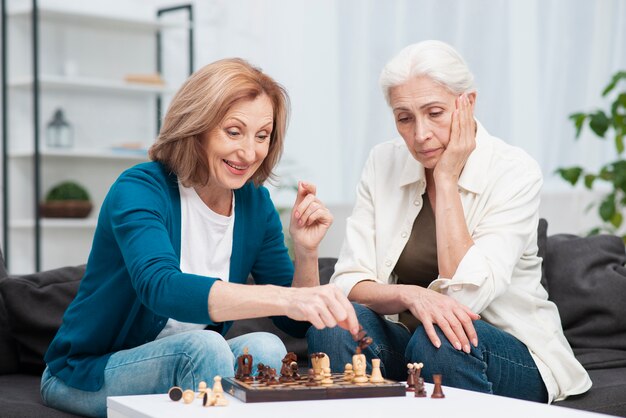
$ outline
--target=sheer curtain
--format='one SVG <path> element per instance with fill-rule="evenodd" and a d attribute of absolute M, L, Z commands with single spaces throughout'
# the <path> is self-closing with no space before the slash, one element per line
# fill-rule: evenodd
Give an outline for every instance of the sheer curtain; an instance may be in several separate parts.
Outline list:
<path fill-rule="evenodd" d="M 491 133 L 526 150 L 540 163 L 545 177 L 543 212 L 551 222 L 551 233 L 563 229 L 578 233 L 586 222 L 581 214 L 588 199 L 582 191 L 575 191 L 553 174 L 556 167 L 577 164 L 593 169 L 615 157 L 611 141 L 603 143 L 587 132 L 577 142 L 568 114 L 607 106 L 608 101 L 599 96 L 614 72 L 626 69 L 626 2 L 619 0 L 438 0 L 319 0 L 314 2 L 287 0 L 214 0 L 195 2 L 197 14 L 197 56 L 199 65 L 227 56 L 242 56 L 261 67 L 286 86 L 291 95 L 293 113 L 280 172 L 317 182 L 320 197 L 330 204 L 351 206 L 362 166 L 372 145 L 397 136 L 390 113 L 376 84 L 383 65 L 405 45 L 427 39 L 439 39 L 454 45 L 465 58 L 476 78 L 478 89 L 477 116 Z M 278 204 L 290 205 L 291 195 L 272 189 Z M 564 198 L 571 216 L 562 216 Z"/>

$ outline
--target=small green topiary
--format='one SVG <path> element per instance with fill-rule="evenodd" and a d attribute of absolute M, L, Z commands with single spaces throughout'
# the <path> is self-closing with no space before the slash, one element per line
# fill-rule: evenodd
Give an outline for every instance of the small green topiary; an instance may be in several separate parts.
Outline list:
<path fill-rule="evenodd" d="M 48 193 L 46 197 L 46 202 L 68 200 L 90 201 L 90 197 L 86 189 L 77 183 L 71 181 L 67 181 L 59 184 L 52 188 Z"/>

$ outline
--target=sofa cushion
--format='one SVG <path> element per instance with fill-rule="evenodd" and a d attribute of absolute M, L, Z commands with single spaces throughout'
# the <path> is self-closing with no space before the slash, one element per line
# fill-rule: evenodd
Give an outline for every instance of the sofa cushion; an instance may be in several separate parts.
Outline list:
<path fill-rule="evenodd" d="M 4 301 L 0 293 L 0 375 L 15 373 L 19 371 L 19 364 L 17 348 L 17 344 L 10 331 L 8 317 Z M 4 278 L 0 278 L 0 287 L 2 286 L 2 282 L 8 280 L 5 276 Z"/>
<path fill-rule="evenodd" d="M 11 334 L 15 340 L 17 347 L 17 352 L 21 371 L 27 373 L 40 374 L 45 366 L 43 358 L 48 346 L 61 324 L 64 311 L 75 296 L 81 279 L 84 273 L 85 266 L 67 267 L 34 274 L 17 277 L 8 277 L 0 282 L 0 297 L 4 302 L 7 323 Z"/>
<path fill-rule="evenodd" d="M 69 418 L 78 416 L 47 407 L 43 403 L 40 393 L 40 377 L 36 376 L 20 374 L 0 376 L 0 416 L 5 417 L 34 417 L 57 418 Z"/>
<path fill-rule="evenodd" d="M 623 241 L 618 236 L 600 235 L 585 237 L 563 234 L 548 237 L 544 262 L 545 275 L 550 298 L 558 307 L 565 334 L 579 360 L 588 369 L 597 369 L 607 367 L 626 367 L 626 304 L 623 299 L 626 292 L 626 255 Z"/>
<path fill-rule="evenodd" d="M 593 385 L 589 391 L 583 394 L 569 397 L 563 401 L 556 402 L 554 405 L 590 411 L 605 414 L 626 417 L 626 368 L 612 368 L 610 369 L 589 370 L 589 375 L 593 383 Z"/>

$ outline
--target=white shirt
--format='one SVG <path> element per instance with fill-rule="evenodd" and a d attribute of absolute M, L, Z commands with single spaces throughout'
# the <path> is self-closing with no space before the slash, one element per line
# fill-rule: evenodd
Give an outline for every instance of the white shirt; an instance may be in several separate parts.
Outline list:
<path fill-rule="evenodd" d="M 182 272 L 204 276 L 215 277 L 225 281 L 229 281 L 230 261 L 232 252 L 235 205 L 234 193 L 232 199 L 231 216 L 223 216 L 212 211 L 200 198 L 194 188 L 188 188 L 179 184 L 179 188 L 181 204 L 181 247 L 180 268 Z M 156 339 L 178 333 L 194 330 L 204 329 L 206 325 L 202 324 L 183 323 L 170 318 Z"/>
<path fill-rule="evenodd" d="M 563 333 L 556 305 L 547 299 L 547 293 L 541 284 L 541 259 L 537 255 L 537 235 L 539 195 L 543 177 L 537 163 L 521 149 L 511 146 L 492 136 L 478 123 L 475 149 L 471 154 L 459 179 L 458 188 L 468 229 L 474 243 L 461 261 L 452 279 L 439 276 L 428 288 L 452 297 L 482 316 L 484 320 L 516 337 L 528 347 L 548 390 L 550 402 L 584 392 L 591 387 L 591 381 L 586 371 L 576 359 Z M 426 187 L 425 168 L 413 158 L 401 138 L 380 144 L 371 151 L 362 174 L 352 215 L 348 218 L 346 236 L 331 282 L 335 284 L 347 295 L 359 281 L 372 280 L 384 284 L 397 282 L 393 269 L 410 236 L 413 224 L 422 206 L 422 196 Z M 397 320 L 396 314 L 388 319 Z"/>

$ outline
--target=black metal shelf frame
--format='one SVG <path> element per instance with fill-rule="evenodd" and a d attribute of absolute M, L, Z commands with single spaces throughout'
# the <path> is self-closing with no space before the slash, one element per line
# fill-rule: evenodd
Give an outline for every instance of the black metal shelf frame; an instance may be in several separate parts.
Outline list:
<path fill-rule="evenodd" d="M 33 152 L 34 220 L 34 255 L 35 271 L 39 272 L 41 268 L 41 219 L 39 205 L 39 200 L 41 193 L 41 162 L 40 139 L 40 83 L 39 60 L 39 13 L 38 0 L 32 0 L 31 26 L 32 46 L 32 60 L 33 82 L 32 90 L 33 98 Z M 5 262 L 8 268 L 10 248 L 9 221 L 10 217 L 8 201 L 9 191 L 8 150 L 8 134 L 9 128 L 8 107 L 8 88 L 7 63 L 8 58 L 7 43 L 7 19 L 6 0 L 1 0 L 0 11 L 0 29 L 1 65 L 2 71 L 1 80 L 2 92 L 1 96 L 2 110 L 2 223 L 3 234 L 2 241 Z M 182 10 L 186 10 L 188 14 L 188 37 L 189 75 L 193 72 L 194 64 L 193 31 L 194 21 L 192 4 L 186 4 L 157 10 L 157 18 L 161 18 L 165 14 Z M 157 73 L 162 74 L 162 31 L 158 28 L 156 37 Z M 162 97 L 158 94 L 156 110 L 157 134 L 160 130 Z"/>

